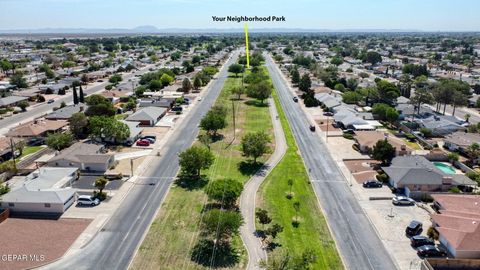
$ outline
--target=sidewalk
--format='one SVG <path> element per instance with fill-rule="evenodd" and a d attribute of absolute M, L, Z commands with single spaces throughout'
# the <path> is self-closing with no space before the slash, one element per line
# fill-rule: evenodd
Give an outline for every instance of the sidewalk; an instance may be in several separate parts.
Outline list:
<path fill-rule="evenodd" d="M 263 167 L 245 184 L 244 189 L 240 198 L 240 208 L 242 215 L 244 218 L 244 224 L 240 229 L 241 237 L 245 247 L 246 247 L 249 259 L 248 260 L 247 270 L 255 270 L 260 269 L 259 264 L 261 260 L 267 260 L 267 255 L 265 249 L 264 249 L 260 240 L 256 235 L 255 221 L 256 199 L 256 194 L 258 189 L 264 180 L 275 166 L 280 162 L 287 150 L 287 146 L 285 137 L 281 123 L 278 117 L 278 113 L 274 102 L 271 97 L 269 100 L 269 110 L 273 124 L 275 139 L 275 150 Z"/>
<path fill-rule="evenodd" d="M 123 201 L 133 187 L 139 182 L 146 180 L 141 177 L 149 166 L 151 166 L 153 159 L 161 159 L 161 152 L 168 140 L 176 130 L 175 126 L 179 127 L 192 110 L 192 108 L 200 102 L 196 100 L 186 108 L 175 123 L 161 139 L 157 141 L 156 146 L 143 161 L 134 171 L 134 175 L 127 180 L 117 191 L 109 191 L 108 196 L 112 198 L 107 202 L 99 205 L 93 208 L 80 208 L 70 209 L 61 217 L 80 218 L 89 218 L 93 220 L 90 224 L 66 252 L 63 257 L 71 256 L 81 251 L 95 236 L 104 226 Z M 204 96 L 210 89 L 213 79 L 203 89 L 198 96 Z"/>

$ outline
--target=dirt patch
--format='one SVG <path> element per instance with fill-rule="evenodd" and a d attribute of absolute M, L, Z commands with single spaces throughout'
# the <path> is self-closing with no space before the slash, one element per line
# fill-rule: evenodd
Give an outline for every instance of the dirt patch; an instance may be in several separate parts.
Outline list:
<path fill-rule="evenodd" d="M 329 120 L 328 125 L 328 129 L 327 128 L 327 124 L 326 120 L 316 120 L 317 123 L 322 131 L 327 131 L 327 129 L 330 132 L 339 132 L 342 130 L 339 128 L 334 127 L 332 123 L 333 121 L 334 120 Z"/>
<path fill-rule="evenodd" d="M 10 218 L 0 224 L 0 239 L 2 239 L 2 245 L 0 245 L 0 268 L 4 270 L 24 269 L 45 264 L 53 261 L 61 257 L 90 223 L 91 219 L 68 219 L 50 220 Z M 17 256 L 16 260 L 12 256 Z"/>
<path fill-rule="evenodd" d="M 380 162 L 375 160 L 367 159 L 363 159 L 359 160 L 344 160 L 345 165 L 346 165 L 349 170 L 353 175 L 355 179 L 358 183 L 361 183 L 367 180 L 374 179 L 377 174 L 373 167 L 378 164 L 380 164 Z"/>

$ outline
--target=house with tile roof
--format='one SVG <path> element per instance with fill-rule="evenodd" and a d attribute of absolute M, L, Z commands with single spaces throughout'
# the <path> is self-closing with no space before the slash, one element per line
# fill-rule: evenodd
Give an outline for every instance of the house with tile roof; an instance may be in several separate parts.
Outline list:
<path fill-rule="evenodd" d="M 370 153 L 377 142 L 381 140 L 386 140 L 395 148 L 396 152 L 396 156 L 411 155 L 414 150 L 407 146 L 405 142 L 393 135 L 387 132 L 375 131 L 355 131 L 355 140 L 361 153 Z"/>
<path fill-rule="evenodd" d="M 439 241 L 448 251 L 452 256 L 458 259 L 480 259 L 480 195 L 440 194 L 433 194 L 434 204 L 433 206 L 437 213 L 431 214 L 432 225 L 439 234 Z"/>
<path fill-rule="evenodd" d="M 18 137 L 22 138 L 35 137 L 45 137 L 49 134 L 58 132 L 65 128 L 68 124 L 68 121 L 64 120 L 56 120 L 40 119 L 36 119 L 36 120 L 24 123 L 12 128 L 7 132 L 6 137 Z"/>

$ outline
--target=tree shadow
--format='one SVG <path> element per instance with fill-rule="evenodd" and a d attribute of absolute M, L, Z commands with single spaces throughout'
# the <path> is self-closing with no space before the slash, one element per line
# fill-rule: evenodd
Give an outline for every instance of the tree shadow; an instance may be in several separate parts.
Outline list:
<path fill-rule="evenodd" d="M 262 107 L 267 107 L 269 106 L 268 103 L 264 102 L 263 103 L 259 100 L 255 99 L 251 100 L 249 100 L 244 102 L 245 104 L 249 106 Z"/>
<path fill-rule="evenodd" d="M 238 169 L 241 173 L 242 175 L 249 176 L 253 175 L 257 172 L 263 167 L 264 163 L 259 162 L 247 161 L 243 161 L 238 164 Z"/>
<path fill-rule="evenodd" d="M 300 224 L 300 222 L 296 220 L 293 220 L 292 223 L 291 223 L 294 228 L 298 228 Z"/>
<path fill-rule="evenodd" d="M 278 247 L 282 247 L 282 245 L 278 243 L 274 242 L 270 242 L 270 244 L 269 242 L 266 248 L 266 250 L 270 252 L 274 250 L 274 249 Z"/>
<path fill-rule="evenodd" d="M 214 143 L 220 141 L 224 139 L 224 135 L 222 134 L 216 133 L 218 134 L 212 135 L 214 134 L 210 135 L 210 138 L 213 144 Z"/>
<path fill-rule="evenodd" d="M 208 184 L 209 178 L 204 175 L 203 175 L 199 178 L 195 176 L 191 176 L 183 174 L 180 174 L 175 181 L 176 185 L 190 191 L 200 189 L 204 187 Z"/>
<path fill-rule="evenodd" d="M 193 248 L 191 256 L 191 260 L 203 266 L 207 267 L 220 268 L 233 266 L 239 262 L 239 257 L 235 249 L 231 246 L 229 242 L 220 241 L 215 245 L 214 241 L 209 239 L 201 239 Z"/>

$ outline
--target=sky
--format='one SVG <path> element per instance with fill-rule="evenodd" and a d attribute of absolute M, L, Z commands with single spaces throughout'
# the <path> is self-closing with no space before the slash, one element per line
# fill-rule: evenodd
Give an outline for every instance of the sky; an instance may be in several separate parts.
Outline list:
<path fill-rule="evenodd" d="M 186 28 L 190 29 L 213 28 L 240 28 L 244 25 L 232 22 L 212 22 L 212 16 L 285 16 L 286 22 L 268 23 L 249 23 L 249 28 L 291 28 L 340 30 L 347 29 L 353 30 L 382 29 L 437 31 L 480 31 L 480 18 L 478 14 L 480 7 L 480 1 L 476 0 L 289 0 L 259 0 L 253 1 L 241 0 L 74 0 L 0 0 L 0 30 L 55 28 L 132 28 L 143 25 L 150 25 L 160 28 Z"/>

